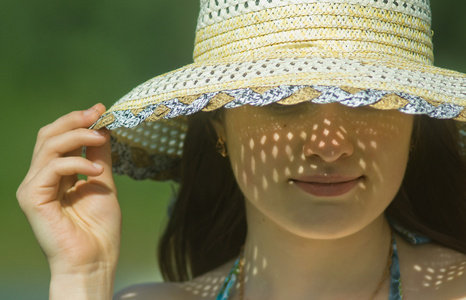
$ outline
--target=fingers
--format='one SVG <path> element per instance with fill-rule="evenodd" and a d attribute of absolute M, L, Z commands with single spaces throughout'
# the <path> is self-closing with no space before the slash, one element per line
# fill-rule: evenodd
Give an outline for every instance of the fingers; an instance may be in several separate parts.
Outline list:
<path fill-rule="evenodd" d="M 31 167 L 37 169 L 45 165 L 50 159 L 68 154 L 66 155 L 81 156 L 81 147 L 86 146 L 102 146 L 109 138 L 109 134 L 103 130 L 92 130 L 80 128 L 51 137 L 43 142 L 41 148 L 37 150 L 32 162 Z"/>
<path fill-rule="evenodd" d="M 121 215 L 111 172 L 110 134 L 105 130 L 96 131 L 88 129 L 106 109 L 103 105 L 98 104 L 86 112 L 80 111 L 68 114 L 41 129 L 38 135 L 30 170 L 17 191 L 18 203 L 29 221 L 35 235 L 49 262 L 51 271 L 75 270 L 84 266 L 93 266 L 95 262 L 109 261 L 113 262 L 118 253 L 120 237 Z M 87 157 L 81 157 L 81 150 L 84 145 L 89 149 Z M 87 176 L 88 180 L 78 181 L 77 173 Z"/>
<path fill-rule="evenodd" d="M 88 110 L 73 112 L 62 117 L 41 129 L 39 133 L 30 168 L 18 191 L 21 195 L 26 194 L 30 197 L 40 199 L 44 202 L 49 202 L 61 197 L 70 188 L 77 183 L 77 173 L 87 176 L 99 184 L 116 191 L 113 180 L 111 162 L 110 135 L 107 129 L 95 130 L 86 129 L 93 124 L 106 109 L 102 104 L 98 104 Z M 88 158 L 81 157 L 81 150 L 83 146 L 88 146 Z"/>
<path fill-rule="evenodd" d="M 41 149 L 44 142 L 50 138 L 75 129 L 82 128 L 86 128 L 90 127 L 93 123 L 97 121 L 100 116 L 105 110 L 105 106 L 99 103 L 95 105 L 89 109 L 84 111 L 78 111 L 72 112 L 58 119 L 54 122 L 45 126 L 39 130 L 33 156 Z"/>
<path fill-rule="evenodd" d="M 82 174 L 88 176 L 98 176 L 103 172 L 103 168 L 101 165 L 94 163 L 83 157 L 60 157 L 51 160 L 42 168 L 37 173 L 31 180 L 18 190 L 18 194 L 17 196 L 21 206 L 26 209 L 28 200 L 33 201 L 32 205 L 35 206 L 41 205 L 51 201 L 56 200 L 60 185 L 63 177 L 78 174 Z"/>
<path fill-rule="evenodd" d="M 85 111 L 76 111 L 68 114 L 60 118 L 54 122 L 44 127 L 39 131 L 36 144 L 34 150 L 31 166 L 25 179 L 26 183 L 32 177 L 45 165 L 52 159 L 57 157 L 73 155 L 74 156 L 81 156 L 81 146 L 98 146 L 104 144 L 108 138 L 109 134 L 102 134 L 102 131 L 87 130 L 87 128 L 94 123 L 105 110 L 105 108 L 102 104 L 98 104 Z"/>

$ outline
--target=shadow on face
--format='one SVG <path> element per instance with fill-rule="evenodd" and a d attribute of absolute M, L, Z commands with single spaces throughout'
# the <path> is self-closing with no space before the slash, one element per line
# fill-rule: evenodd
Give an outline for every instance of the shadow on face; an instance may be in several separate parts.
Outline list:
<path fill-rule="evenodd" d="M 322 237 L 328 233 L 335 236 L 349 233 L 362 225 L 354 220 L 360 219 L 366 224 L 374 219 L 374 213 L 379 216 L 396 194 L 402 181 L 407 162 L 414 116 L 403 114 L 397 111 L 384 111 L 367 107 L 351 108 L 338 104 L 323 104 L 302 103 L 298 105 L 287 106 L 276 104 L 260 107 L 245 106 L 225 110 L 221 121 L 213 123 L 219 137 L 226 141 L 231 166 L 238 184 L 248 202 L 252 203 L 268 217 L 279 223 L 293 223 L 296 230 L 291 230 L 297 234 L 310 237 L 306 232 L 311 228 Z M 337 196 L 333 194 L 327 197 L 316 196 L 301 189 L 298 181 L 312 181 L 316 176 L 329 185 L 319 185 L 320 190 L 332 189 L 331 183 L 338 180 L 343 181 L 358 177 L 357 186 L 350 191 Z"/>
<path fill-rule="evenodd" d="M 225 139 L 233 171 L 239 186 L 246 198 L 267 216 L 280 223 L 293 223 L 296 230 L 291 230 L 300 235 L 313 228 L 316 232 L 340 234 L 343 227 L 347 228 L 346 235 L 353 226 L 347 226 L 359 218 L 368 224 L 376 215 L 380 215 L 396 194 L 401 184 L 407 163 L 413 122 L 413 117 L 396 111 L 385 111 L 368 108 L 351 108 L 338 104 L 322 104 L 303 103 L 298 105 L 286 106 L 275 104 L 263 107 L 244 106 L 226 111 L 221 126 L 216 125 L 217 133 Z M 359 178 L 357 185 L 349 192 L 335 196 L 321 196 L 304 191 L 296 183 L 316 180 L 321 184 L 315 188 L 330 195 L 338 193 L 338 186 L 332 183 L 353 179 Z M 331 219 L 333 224 L 328 227 Z"/>

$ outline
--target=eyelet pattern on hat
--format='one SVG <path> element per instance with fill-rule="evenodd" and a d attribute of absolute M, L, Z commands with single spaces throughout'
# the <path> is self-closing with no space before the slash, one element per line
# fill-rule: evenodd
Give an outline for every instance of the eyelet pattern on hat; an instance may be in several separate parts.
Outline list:
<path fill-rule="evenodd" d="M 379 8 L 410 15 L 423 20 L 430 22 L 431 19 L 430 4 L 429 0 L 342 0 L 302 0 L 298 1 L 290 0 L 201 0 L 201 7 L 199 16 L 197 30 L 201 29 L 205 27 L 239 15 L 246 14 L 262 10 L 283 6 L 287 6 L 299 3 L 318 3 L 353 4 Z"/>
<path fill-rule="evenodd" d="M 115 171 L 139 179 L 147 178 L 160 179 L 173 178 L 176 174 L 186 129 L 186 116 L 201 111 L 211 111 L 222 107 L 229 108 L 245 105 L 265 105 L 276 102 L 288 105 L 309 101 L 316 103 L 338 102 L 351 107 L 367 105 L 380 109 L 397 109 L 408 114 L 425 114 L 435 118 L 449 118 L 466 122 L 466 75 L 461 73 L 433 66 L 432 38 L 430 5 L 429 0 L 201 0 L 194 56 L 194 63 L 147 81 L 134 89 L 114 104 L 95 124 L 94 128 L 106 127 L 112 130 L 112 139 Z"/>

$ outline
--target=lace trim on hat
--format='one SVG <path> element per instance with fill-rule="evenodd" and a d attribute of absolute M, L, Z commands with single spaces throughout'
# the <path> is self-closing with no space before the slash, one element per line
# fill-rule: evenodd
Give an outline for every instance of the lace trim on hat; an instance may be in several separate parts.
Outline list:
<path fill-rule="evenodd" d="M 350 107 L 368 106 L 385 109 L 395 109 L 408 114 L 424 114 L 434 118 L 443 119 L 449 119 L 457 117 L 464 108 L 450 103 L 444 103 L 437 106 L 431 104 L 419 97 L 400 92 L 393 92 L 368 89 L 364 90 L 330 86 L 283 85 L 272 88 L 249 88 L 228 90 L 202 94 L 189 103 L 184 99 L 173 99 L 156 104 L 149 105 L 138 111 L 131 110 L 115 111 L 107 115 L 102 116 L 100 121 L 96 122 L 96 128 L 100 128 L 104 125 L 111 130 L 116 129 L 112 136 L 112 147 L 113 171 L 117 174 L 124 174 L 136 179 L 177 180 L 179 172 L 178 168 L 181 156 L 186 128 L 182 126 L 165 133 L 163 123 L 174 118 L 180 118 L 203 110 L 208 111 L 222 107 L 233 108 L 244 105 L 263 106 L 277 102 L 286 105 L 295 104 L 307 101 L 319 104 L 333 103 L 337 102 Z M 459 131 L 462 143 L 466 144 L 466 128 L 460 127 Z M 160 129 L 162 134 L 169 135 L 171 140 L 164 141 L 155 137 Z M 214 104 L 220 98 L 219 105 Z M 106 124 L 105 120 L 112 120 Z"/>
<path fill-rule="evenodd" d="M 189 115 L 200 111 L 206 108 L 212 99 L 221 93 L 231 97 L 231 101 L 224 105 L 225 108 L 232 108 L 248 104 L 255 106 L 262 106 L 281 101 L 295 94 L 305 88 L 311 88 L 321 93 L 321 94 L 313 99 L 308 101 L 321 104 L 337 102 L 350 107 L 357 107 L 370 105 L 374 105 L 383 98 L 390 95 L 395 95 L 407 101 L 407 104 L 399 108 L 399 111 L 409 114 L 424 114 L 437 119 L 449 119 L 457 117 L 464 108 L 455 104 L 447 103 L 443 103 L 437 106 L 431 104 L 419 97 L 400 92 L 383 91 L 370 89 L 365 90 L 361 90 L 355 93 L 348 92 L 339 87 L 327 86 L 307 86 L 305 85 L 293 86 L 282 85 L 271 89 L 261 94 L 250 88 L 227 90 L 202 94 L 190 104 L 186 104 L 182 102 L 177 98 L 146 106 L 143 110 L 136 114 L 131 110 L 115 111 L 110 113 L 114 116 L 112 123 L 105 126 L 111 130 L 121 127 L 132 128 L 149 119 L 158 118 L 169 119 L 184 115 Z M 157 110 L 161 110 L 159 116 L 153 116 L 157 114 Z M 297 103 L 307 101 L 303 99 Z"/>
<path fill-rule="evenodd" d="M 178 167 L 181 160 L 181 157 L 170 156 L 157 154 L 150 154 L 146 151 L 137 147 L 132 147 L 125 143 L 121 143 L 113 136 L 111 136 L 112 162 L 112 172 L 119 175 L 127 175 L 136 180 L 150 179 L 157 180 L 167 180 L 171 179 L 177 181 L 178 179 Z"/>

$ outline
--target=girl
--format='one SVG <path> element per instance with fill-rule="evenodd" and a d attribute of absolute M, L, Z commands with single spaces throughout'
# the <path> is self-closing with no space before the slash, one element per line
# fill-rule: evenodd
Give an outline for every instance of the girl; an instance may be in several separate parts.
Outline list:
<path fill-rule="evenodd" d="M 361 0 L 331 1 L 304 0 L 202 1 L 193 64 L 153 79 L 137 87 L 106 112 L 101 103 L 86 111 L 71 113 L 40 129 L 30 170 L 17 192 L 19 201 L 48 260 L 51 271 L 50 299 L 110 299 L 119 250 L 121 217 L 111 170 L 137 178 L 172 179 L 181 183 L 159 251 L 161 270 L 168 282 L 130 287 L 114 296 L 118 299 L 406 299 L 460 299 L 466 297 L 466 184 L 466 166 L 462 153 L 460 121 L 466 120 L 466 75 L 433 67 L 429 4 L 423 0 L 391 1 Z M 82 146 L 87 146 L 86 158 L 80 157 Z M 77 174 L 88 175 L 87 180 L 77 181 Z"/>

